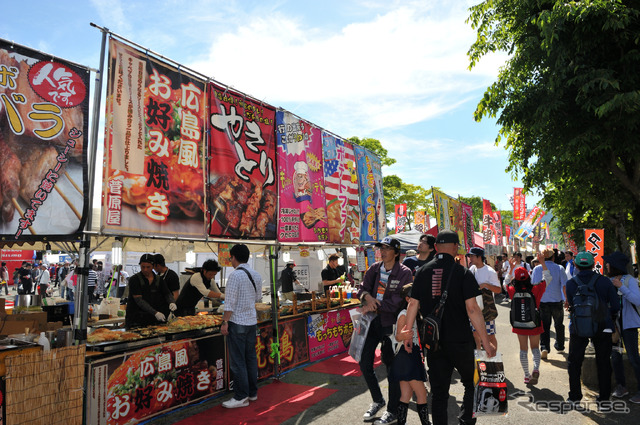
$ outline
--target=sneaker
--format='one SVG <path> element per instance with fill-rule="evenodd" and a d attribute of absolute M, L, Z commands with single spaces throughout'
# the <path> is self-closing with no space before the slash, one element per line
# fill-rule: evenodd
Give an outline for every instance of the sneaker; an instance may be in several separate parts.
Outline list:
<path fill-rule="evenodd" d="M 640 391 L 633 396 L 629 399 L 630 402 L 636 404 L 640 404 Z"/>
<path fill-rule="evenodd" d="M 542 359 L 546 360 L 548 355 L 548 350 L 544 349 L 541 352 L 541 359 Z"/>
<path fill-rule="evenodd" d="M 369 408 L 363 416 L 363 420 L 366 421 L 371 421 L 375 420 L 375 417 L 378 411 L 385 406 L 385 402 L 384 400 L 380 403 L 371 403 Z"/>
<path fill-rule="evenodd" d="M 524 384 L 527 385 L 529 384 L 531 379 L 530 375 L 526 374 L 528 375 L 525 375 L 524 380 Z"/>
<path fill-rule="evenodd" d="M 388 411 L 386 411 L 381 418 L 375 421 L 373 425 L 380 425 L 397 424 L 397 417 L 393 414 Z"/>
<path fill-rule="evenodd" d="M 559 352 L 563 352 L 565 348 L 563 344 L 563 346 L 561 346 L 556 342 L 554 345 L 554 349 Z"/>
<path fill-rule="evenodd" d="M 251 401 L 257 401 L 258 399 L 257 393 L 255 396 L 252 396 L 248 397 L 248 400 Z"/>
<path fill-rule="evenodd" d="M 530 385 L 536 385 L 538 382 L 539 376 L 539 372 L 538 370 L 534 370 L 531 375 L 529 382 Z"/>
<path fill-rule="evenodd" d="M 625 387 L 621 385 L 617 385 L 615 389 L 612 394 L 612 396 L 617 398 L 621 398 L 629 394 L 629 392 Z"/>
<path fill-rule="evenodd" d="M 222 406 L 226 408 L 237 408 L 250 406 L 249 405 L 248 397 L 241 400 L 238 400 L 234 398 L 231 399 L 222 403 Z"/>

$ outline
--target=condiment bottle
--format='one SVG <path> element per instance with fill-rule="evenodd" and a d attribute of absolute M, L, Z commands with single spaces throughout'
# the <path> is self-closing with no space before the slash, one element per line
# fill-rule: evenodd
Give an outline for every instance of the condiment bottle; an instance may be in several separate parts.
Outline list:
<path fill-rule="evenodd" d="M 48 352 L 50 351 L 50 343 L 45 334 L 45 332 L 41 332 L 38 340 L 38 344 L 42 346 L 43 346 L 43 351 Z"/>

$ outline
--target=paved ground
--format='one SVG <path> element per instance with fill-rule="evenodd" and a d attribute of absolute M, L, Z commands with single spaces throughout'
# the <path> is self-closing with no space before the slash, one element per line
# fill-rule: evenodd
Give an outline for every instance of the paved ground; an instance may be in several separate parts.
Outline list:
<path fill-rule="evenodd" d="M 499 350 L 502 354 L 508 381 L 508 391 L 510 395 L 508 416 L 480 417 L 478 424 L 499 424 L 540 425 L 541 423 L 560 422 L 564 425 L 585 424 L 603 424 L 636 423 L 640 414 L 640 406 L 629 403 L 624 399 L 616 406 L 622 413 L 599 413 L 592 402 L 597 394 L 591 389 L 585 387 L 583 391 L 585 395 L 582 412 L 573 411 L 563 413 L 557 410 L 568 393 L 568 377 L 566 369 L 566 353 L 551 352 L 547 361 L 542 360 L 540 382 L 533 388 L 526 387 L 523 382 L 523 374 L 519 361 L 519 350 L 517 338 L 510 330 L 508 303 L 498 304 L 499 314 L 497 327 Z M 338 391 L 302 413 L 286 421 L 282 425 L 308 425 L 350 424 L 354 425 L 363 423 L 362 415 L 367 409 L 371 401 L 363 377 L 350 377 L 308 372 L 299 368 L 282 376 L 281 381 L 289 383 L 330 388 Z M 206 410 L 228 399 L 229 395 L 221 397 L 170 413 L 147 422 L 154 425 L 172 424 L 179 420 Z M 449 424 L 457 424 L 456 416 L 459 410 L 458 403 L 462 399 L 463 388 L 454 374 L 449 405 Z M 415 410 L 415 404 L 411 403 L 407 424 L 420 424 Z M 385 396 L 387 395 L 386 374 L 383 367 L 379 367 L 377 371 Z"/>

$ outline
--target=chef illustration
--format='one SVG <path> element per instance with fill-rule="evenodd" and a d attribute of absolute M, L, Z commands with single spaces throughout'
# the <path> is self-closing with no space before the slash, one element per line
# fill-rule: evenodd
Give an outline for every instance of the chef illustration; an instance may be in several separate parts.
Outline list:
<path fill-rule="evenodd" d="M 311 193 L 311 186 L 309 176 L 309 170 L 308 166 L 305 162 L 301 161 L 294 162 L 294 172 L 293 176 L 294 192 L 294 199 L 299 203 L 305 201 L 312 202 Z"/>

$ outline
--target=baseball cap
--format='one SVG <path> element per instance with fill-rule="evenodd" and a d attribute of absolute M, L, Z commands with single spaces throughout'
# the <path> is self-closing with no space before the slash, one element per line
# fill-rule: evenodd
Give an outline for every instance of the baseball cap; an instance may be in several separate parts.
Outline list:
<path fill-rule="evenodd" d="M 450 243 L 454 243 L 459 244 L 459 238 L 457 233 L 453 231 L 449 230 L 444 230 L 440 232 L 437 234 L 435 243 L 439 244 Z"/>
<path fill-rule="evenodd" d="M 514 270 L 514 276 L 515 280 L 519 281 L 523 281 L 528 280 L 530 276 L 526 268 L 522 267 L 519 267 Z"/>
<path fill-rule="evenodd" d="M 295 266 L 295 262 L 293 261 L 289 261 L 285 263 L 287 264 L 285 265 L 291 265 Z"/>
<path fill-rule="evenodd" d="M 139 264 L 144 263 L 142 262 L 147 263 L 154 264 L 154 255 L 150 254 L 143 254 L 140 259 L 139 262 Z"/>
<path fill-rule="evenodd" d="M 396 250 L 400 250 L 400 241 L 389 236 L 388 236 L 384 238 L 379 242 L 375 244 L 376 247 L 380 247 L 384 245 L 387 246 L 394 248 Z"/>
<path fill-rule="evenodd" d="M 594 257 L 591 253 L 587 252 L 581 252 L 576 255 L 574 262 L 577 266 L 585 268 L 585 267 L 589 267 L 593 266 L 595 261 Z"/>
<path fill-rule="evenodd" d="M 622 271 L 626 270 L 627 265 L 630 259 L 620 251 L 616 251 L 609 255 L 606 255 L 602 257 L 605 262 L 609 264 L 616 269 Z"/>
<path fill-rule="evenodd" d="M 163 255 L 158 253 L 154 255 L 154 264 L 165 266 L 165 259 Z"/>
<path fill-rule="evenodd" d="M 466 256 L 473 255 L 477 256 L 484 257 L 484 249 L 483 249 L 479 247 L 472 247 L 466 255 Z"/>

